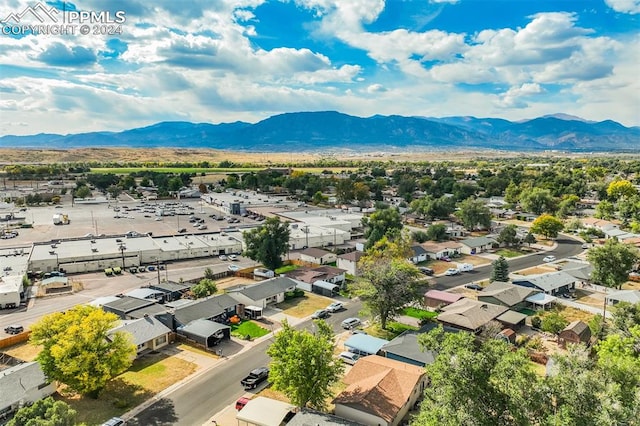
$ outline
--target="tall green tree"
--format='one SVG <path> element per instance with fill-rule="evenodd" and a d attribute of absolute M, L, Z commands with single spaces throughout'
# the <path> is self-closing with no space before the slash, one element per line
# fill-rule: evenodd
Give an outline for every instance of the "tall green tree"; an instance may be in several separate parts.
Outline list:
<path fill-rule="evenodd" d="M 517 235 L 517 226 L 511 223 L 501 230 L 497 238 L 497 241 L 508 246 L 514 246 L 520 244 L 520 240 Z"/>
<path fill-rule="evenodd" d="M 365 247 L 369 248 L 373 246 L 384 237 L 394 238 L 399 235 L 399 231 L 403 228 L 402 219 L 398 210 L 394 208 L 385 208 L 374 211 L 369 217 L 365 217 L 362 219 L 362 223 L 365 229 L 365 233 L 364 235 L 367 240 Z"/>
<path fill-rule="evenodd" d="M 562 230 L 564 226 L 562 221 L 551 215 L 547 214 L 543 214 L 534 220 L 530 229 L 531 232 L 545 236 L 547 238 L 553 238 L 557 237 L 558 233 Z"/>
<path fill-rule="evenodd" d="M 65 401 L 55 401 L 52 397 L 49 397 L 36 401 L 32 405 L 23 407 L 17 411 L 13 418 L 7 424 L 7 426 L 76 426 L 76 422 L 77 412 L 70 407 Z"/>
<path fill-rule="evenodd" d="M 509 280 L 509 264 L 504 256 L 498 256 L 500 257 L 492 262 L 492 272 L 490 278 L 491 282 L 495 281 L 508 282 Z"/>
<path fill-rule="evenodd" d="M 523 241 L 525 243 L 529 245 L 536 243 L 537 241 L 534 235 L 530 232 L 528 232 Z"/>
<path fill-rule="evenodd" d="M 535 214 L 550 213 L 554 212 L 556 202 L 554 197 L 548 189 L 538 188 L 533 188 L 532 190 L 523 192 L 520 196 L 520 200 L 523 210 L 534 213 Z"/>
<path fill-rule="evenodd" d="M 446 226 L 443 224 L 433 224 L 428 227 L 426 233 L 429 240 L 436 241 L 443 241 L 447 239 Z"/>
<path fill-rule="evenodd" d="M 505 342 L 494 339 L 488 339 L 476 345 L 475 336 L 469 333 L 444 333 L 440 326 L 430 332 L 419 336 L 419 341 L 424 348 L 438 353 L 434 362 L 425 367 L 431 384 L 425 390 L 425 398 L 421 404 L 419 415 L 412 421 L 412 425 L 478 426 L 523 425 L 536 424 L 533 421 L 547 402 L 540 379 L 536 374 L 524 349 L 514 350 Z"/>
<path fill-rule="evenodd" d="M 615 180 L 610 183 L 607 188 L 607 194 L 609 198 L 615 201 L 622 197 L 631 197 L 638 194 L 638 191 L 632 183 L 627 180 L 621 179 L 619 180 Z"/>
<path fill-rule="evenodd" d="M 478 227 L 489 228 L 491 225 L 491 213 L 488 207 L 480 200 L 468 199 L 459 204 L 459 209 L 456 214 L 462 222 L 463 226 L 468 230 L 473 230 Z"/>
<path fill-rule="evenodd" d="M 334 358 L 334 334 L 332 328 L 322 320 L 314 321 L 315 332 L 293 329 L 285 319 L 282 324 L 282 329 L 275 335 L 274 340 L 266 352 L 271 358 L 269 378 L 274 389 L 282 392 L 287 395 L 292 403 L 299 407 L 310 407 L 316 409 L 325 409 L 327 396 L 331 394 L 331 387 L 340 380 L 344 366 Z"/>
<path fill-rule="evenodd" d="M 264 224 L 259 227 L 243 233 L 244 240 L 246 245 L 245 255 L 253 260 L 261 263 L 268 268 L 274 270 L 283 265 L 282 256 L 288 252 L 290 231 L 288 222 L 281 222 L 278 217 L 271 217 L 266 220 Z"/>
<path fill-rule="evenodd" d="M 120 332 L 109 335 L 109 331 L 115 327 L 118 319 L 116 315 L 91 306 L 79 305 L 64 312 L 59 312 L 47 315 L 31 327 L 32 332 L 30 338 L 31 343 L 44 347 L 36 358 L 47 377 L 65 384 L 76 392 L 94 397 L 103 389 L 109 380 L 128 369 L 136 353 L 136 346 L 132 343 L 130 335 Z"/>
<path fill-rule="evenodd" d="M 207 297 L 216 293 L 217 291 L 217 286 L 215 282 L 211 279 L 207 278 L 203 278 L 195 285 L 191 287 L 191 291 L 197 299 Z"/>
<path fill-rule="evenodd" d="M 384 237 L 362 257 L 359 263 L 360 275 L 353 286 L 353 291 L 361 300 L 374 317 L 379 319 L 382 328 L 386 329 L 388 321 L 400 313 L 405 305 L 420 298 L 419 283 L 418 279 L 421 275 L 418 269 L 407 260 L 408 256 L 406 248 L 408 246 L 404 240 L 390 242 Z"/>
<path fill-rule="evenodd" d="M 587 258 L 593 266 L 592 279 L 595 282 L 607 287 L 616 288 L 620 288 L 628 279 L 630 270 L 635 263 L 637 263 L 640 257 L 637 249 L 629 244 L 622 243 L 610 237 L 602 246 L 591 248 L 587 254 Z"/>

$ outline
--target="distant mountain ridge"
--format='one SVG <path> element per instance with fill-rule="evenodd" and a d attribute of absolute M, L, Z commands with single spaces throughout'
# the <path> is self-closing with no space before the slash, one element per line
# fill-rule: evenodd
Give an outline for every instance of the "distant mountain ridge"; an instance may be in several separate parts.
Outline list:
<path fill-rule="evenodd" d="M 216 124 L 183 122 L 164 122 L 120 132 L 94 132 L 68 135 L 42 134 L 27 136 L 0 136 L 0 148 L 52 148 L 65 149 L 87 147 L 127 147 L 142 148 L 163 147 L 186 148 L 208 148 L 245 151 L 314 151 L 419 149 L 486 149 L 528 151 L 551 150 L 578 151 L 640 151 L 640 128 L 624 126 L 611 120 L 592 122 L 564 114 L 557 114 L 516 122 L 497 118 L 451 117 L 438 118 L 376 115 L 368 118 L 357 117 L 333 111 L 286 113 L 273 116 L 254 124 L 242 122 Z"/>

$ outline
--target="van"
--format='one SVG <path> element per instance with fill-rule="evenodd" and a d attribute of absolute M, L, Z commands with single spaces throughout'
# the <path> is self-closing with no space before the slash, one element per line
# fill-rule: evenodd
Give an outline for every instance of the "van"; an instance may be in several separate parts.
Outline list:
<path fill-rule="evenodd" d="M 115 273 L 114 272 L 112 268 L 108 268 L 104 269 L 104 272 L 106 276 L 111 276 Z"/>
<path fill-rule="evenodd" d="M 359 359 L 359 355 L 351 352 L 345 351 L 346 352 L 341 352 L 339 355 L 339 359 L 343 362 L 350 365 L 354 365 L 357 361 Z"/>

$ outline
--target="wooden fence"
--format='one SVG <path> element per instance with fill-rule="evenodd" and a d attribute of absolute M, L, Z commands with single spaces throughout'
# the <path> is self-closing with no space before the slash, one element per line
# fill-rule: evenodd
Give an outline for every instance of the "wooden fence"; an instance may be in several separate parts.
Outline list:
<path fill-rule="evenodd" d="M 28 341 L 31 332 L 32 331 L 28 330 L 18 334 L 10 336 L 0 339 L 0 349 L 5 348 L 21 343 Z"/>

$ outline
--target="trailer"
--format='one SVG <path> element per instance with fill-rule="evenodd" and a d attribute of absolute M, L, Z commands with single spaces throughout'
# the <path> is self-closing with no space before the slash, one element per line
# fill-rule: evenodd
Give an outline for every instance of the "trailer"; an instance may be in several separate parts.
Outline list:
<path fill-rule="evenodd" d="M 53 224 L 56 225 L 67 225 L 71 222 L 70 221 L 68 214 L 62 213 L 57 213 L 53 215 Z"/>

